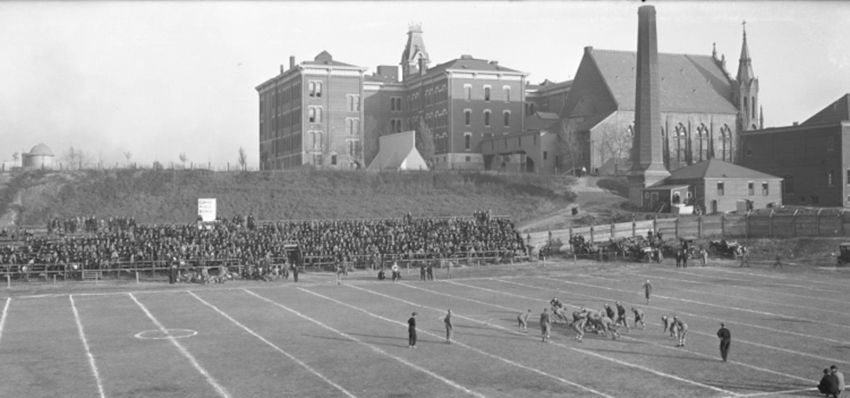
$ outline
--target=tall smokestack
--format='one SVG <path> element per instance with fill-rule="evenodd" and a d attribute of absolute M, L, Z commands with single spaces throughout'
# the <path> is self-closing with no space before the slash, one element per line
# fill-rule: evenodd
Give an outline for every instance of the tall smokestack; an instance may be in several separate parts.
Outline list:
<path fill-rule="evenodd" d="M 670 174 L 663 164 L 660 104 L 660 82 L 658 64 L 658 56 L 656 22 L 656 14 L 654 6 L 640 6 L 638 12 L 639 20 L 636 77 L 635 130 L 633 145 L 633 165 L 629 173 L 629 196 L 632 203 L 639 206 L 654 208 L 656 204 L 643 201 L 643 189 L 667 178 Z"/>

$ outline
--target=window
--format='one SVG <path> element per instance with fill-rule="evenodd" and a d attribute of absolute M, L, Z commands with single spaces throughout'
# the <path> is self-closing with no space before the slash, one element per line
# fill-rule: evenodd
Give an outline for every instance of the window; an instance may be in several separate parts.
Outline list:
<path fill-rule="evenodd" d="M 504 100 L 507 103 L 511 101 L 511 87 L 509 86 L 503 86 Z"/>
<path fill-rule="evenodd" d="M 762 195 L 764 196 L 768 196 L 769 194 L 769 186 L 767 182 L 762 182 Z"/>
<path fill-rule="evenodd" d="M 487 86 L 484 86 L 484 101 L 490 101 L 491 93 L 491 88 L 488 84 Z"/>
<path fill-rule="evenodd" d="M 311 138 L 312 144 L 312 149 L 321 149 L 322 145 L 322 132 L 320 131 L 310 131 L 309 134 Z"/>
<path fill-rule="evenodd" d="M 490 110 L 485 110 L 484 113 L 484 123 L 485 127 L 490 127 L 490 114 L 491 114 Z"/>
<path fill-rule="evenodd" d="M 745 147 L 745 153 L 747 157 L 752 157 L 753 153 L 752 151 L 752 147 L 750 143 L 747 143 Z"/>
<path fill-rule="evenodd" d="M 830 152 L 834 151 L 835 147 L 835 138 L 831 136 L 829 137 L 827 137 L 827 151 Z"/>
<path fill-rule="evenodd" d="M 470 156 L 466 156 L 465 158 L 465 162 L 471 162 L 471 158 Z"/>
<path fill-rule="evenodd" d="M 724 182 L 718 182 L 717 185 L 717 195 L 719 196 L 723 196 L 724 194 Z"/>
<path fill-rule="evenodd" d="M 359 120 L 361 119 L 353 118 L 347 118 L 346 121 L 346 130 L 348 134 L 349 135 L 354 136 L 359 135 Z"/>
<path fill-rule="evenodd" d="M 308 88 L 309 94 L 307 94 L 311 97 L 321 97 L 322 95 L 322 82 L 320 81 L 308 81 Z"/>
<path fill-rule="evenodd" d="M 677 161 L 681 164 L 686 164 L 688 160 L 688 142 L 689 140 L 688 133 L 684 125 L 680 123 L 680 124 L 675 127 L 674 133 L 676 137 L 677 153 Z"/>
<path fill-rule="evenodd" d="M 835 186 L 834 171 L 833 172 L 832 170 L 828 172 L 827 177 L 828 186 L 831 187 Z"/>
<path fill-rule="evenodd" d="M 467 109 L 465 110 L 464 111 L 465 125 L 468 126 L 472 125 L 471 124 L 471 110 Z M 850 173 L 850 171 L 847 172 Z"/>
<path fill-rule="evenodd" d="M 847 169 L 847 173 L 846 184 L 850 185 L 850 169 Z"/>
<path fill-rule="evenodd" d="M 401 107 L 401 97 L 391 97 L 391 111 L 395 112 L 399 112 L 402 110 Z"/>
<path fill-rule="evenodd" d="M 355 141 L 351 140 L 349 140 L 348 143 L 349 145 L 348 150 L 348 154 L 351 158 L 352 157 L 355 155 L 355 148 L 356 146 Z"/>
<path fill-rule="evenodd" d="M 337 165 L 337 154 L 332 154 L 331 159 L 331 165 Z"/>
<path fill-rule="evenodd" d="M 536 134 L 534 135 L 533 136 L 533 145 L 537 145 L 538 135 Z"/>
<path fill-rule="evenodd" d="M 543 160 L 547 160 L 548 158 L 548 153 L 547 151 L 543 151 Z"/>
<path fill-rule="evenodd" d="M 391 133 L 397 133 L 402 131 L 402 120 L 400 119 L 392 119 L 390 120 L 391 124 L 390 129 L 391 127 Z"/>
<path fill-rule="evenodd" d="M 748 194 L 749 196 L 753 196 L 754 194 L 754 182 L 750 181 L 749 183 L 748 181 Z"/>
<path fill-rule="evenodd" d="M 534 113 L 535 109 L 535 104 L 533 103 L 526 103 L 526 115 L 531 115 Z"/>
<path fill-rule="evenodd" d="M 312 106 L 308 108 L 308 119 L 310 123 L 321 123 L 322 121 L 322 107 L 314 106 Z"/>
<path fill-rule="evenodd" d="M 464 87 L 464 97 L 466 101 L 471 101 L 472 97 L 472 88 L 470 84 L 465 84 Z"/>
<path fill-rule="evenodd" d="M 510 127 L 510 111 L 507 111 L 507 110 L 503 112 L 504 118 L 504 126 L 506 127 Z"/>
<path fill-rule="evenodd" d="M 348 109 L 348 111 L 355 112 L 359 112 L 360 110 L 360 95 L 347 95 Z"/>
<path fill-rule="evenodd" d="M 465 150 L 470 150 L 471 148 L 471 138 L 472 134 L 468 132 L 464 133 Z"/>

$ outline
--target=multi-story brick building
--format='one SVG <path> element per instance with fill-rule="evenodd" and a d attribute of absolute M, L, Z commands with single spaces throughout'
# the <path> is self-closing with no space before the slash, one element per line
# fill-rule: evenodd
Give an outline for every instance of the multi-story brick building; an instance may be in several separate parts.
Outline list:
<path fill-rule="evenodd" d="M 850 94 L 846 94 L 804 122 L 790 126 L 742 132 L 743 153 L 742 166 L 779 176 L 784 178 L 782 202 L 787 205 L 800 205 L 834 207 L 850 207 Z"/>
<path fill-rule="evenodd" d="M 256 87 L 259 94 L 260 142 L 260 170 L 297 168 L 303 165 L 313 165 L 317 167 L 346 168 L 356 169 L 364 165 L 362 146 L 363 138 L 363 87 L 365 68 L 335 61 L 329 53 L 323 51 L 312 60 L 295 65 L 294 58 L 290 58 L 290 68 L 285 70 L 282 65 L 280 74 Z"/>

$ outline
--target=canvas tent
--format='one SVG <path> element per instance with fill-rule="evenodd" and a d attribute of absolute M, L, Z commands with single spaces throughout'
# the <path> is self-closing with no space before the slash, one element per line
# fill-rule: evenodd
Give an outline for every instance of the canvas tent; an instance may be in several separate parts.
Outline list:
<path fill-rule="evenodd" d="M 415 146 L 415 131 L 409 131 L 392 134 L 380 137 L 379 148 L 379 152 L 368 167 L 367 170 L 375 171 L 380 170 L 428 170 L 427 164 Z"/>

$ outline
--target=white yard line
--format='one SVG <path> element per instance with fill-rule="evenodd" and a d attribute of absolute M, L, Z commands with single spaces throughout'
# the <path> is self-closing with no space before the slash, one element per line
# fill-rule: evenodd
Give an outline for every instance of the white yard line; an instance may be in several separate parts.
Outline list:
<path fill-rule="evenodd" d="M 712 304 L 698 301 L 665 296 L 653 294 L 652 297 L 708 306 L 753 313 L 800 321 L 804 321 L 833 327 L 837 327 L 850 329 L 850 326 L 830 323 L 803 318 L 789 316 L 767 312 L 735 307 Z M 546 277 L 535 277 L 538 279 L 549 280 L 563 283 L 576 285 L 625 293 L 639 295 L 642 293 L 631 291 L 611 288 L 607 287 Z M 736 322 L 738 324 L 762 328 L 769 330 L 791 334 L 809 338 L 814 338 L 841 344 L 850 344 L 850 342 L 846 341 L 815 337 L 809 334 L 798 333 L 765 327 Z M 503 281 L 506 283 L 513 283 L 515 282 Z"/>
<path fill-rule="evenodd" d="M 429 292 L 433 294 L 464 300 L 503 309 L 509 309 L 517 312 L 517 315 L 525 310 L 512 308 L 476 300 L 435 291 L 415 286 L 411 284 L 403 284 L 404 286 Z M 686 352 L 706 358 L 717 359 L 716 356 L 709 355 L 698 352 L 685 349 L 682 347 L 677 348 L 638 339 L 625 336 L 620 337 L 626 340 L 637 341 L 677 352 Z M 760 371 L 808 382 L 814 382 L 816 381 L 759 367 L 740 362 L 733 361 L 729 361 L 729 363 L 746 367 Z M 518 295 L 509 294 L 488 289 L 480 288 L 470 285 L 466 285 L 455 282 L 451 282 L 459 286 L 476 288 L 506 295 L 516 296 Z M 547 299 L 540 299 L 524 296 L 519 296 L 520 298 L 548 303 Z M 573 303 L 569 306 L 579 309 L 581 307 Z M 650 322 L 647 322 L 648 325 L 656 325 Z"/>
<path fill-rule="evenodd" d="M 746 287 L 747 290 L 757 291 L 789 296 L 813 300 L 836 303 L 845 304 L 847 300 L 841 300 L 818 297 L 809 296 L 790 293 L 779 292 L 768 290 L 750 287 Z M 678 274 L 682 274 L 691 276 L 711 278 L 717 276 L 701 275 L 697 274 L 688 272 L 684 272 L 669 270 L 656 270 L 659 271 Z M 785 285 L 777 284 L 773 286 L 785 287 Z M 653 278 L 655 276 L 646 276 L 649 278 Z"/>
<path fill-rule="evenodd" d="M 189 294 L 201 302 L 214 310 L 233 323 L 246 331 L 266 344 L 295 362 L 337 389 L 349 397 L 355 398 L 357 397 L 339 385 L 320 373 L 310 366 L 274 344 L 249 328 L 236 320 L 220 309 L 208 302 L 204 300 L 191 291 L 185 291 Z"/>
<path fill-rule="evenodd" d="M 795 282 L 799 282 L 801 280 L 799 279 L 782 277 L 765 273 L 764 274 L 744 272 L 742 271 L 735 271 L 723 268 L 715 267 L 706 267 L 705 269 L 708 271 L 713 271 L 724 272 L 734 274 L 747 275 L 762 278 L 769 278 Z M 834 283 L 822 281 L 813 280 L 806 278 L 805 281 L 808 282 L 820 284 L 841 288 L 845 288 L 847 286 L 840 283 Z M 800 287 L 803 287 L 811 289 L 811 287 L 799 286 Z M 786 285 L 797 287 L 797 285 Z"/>
<path fill-rule="evenodd" d="M 103 386 L 96 363 L 85 336 L 84 330 L 72 295 L 68 295 L 75 318 L 79 333 L 79 336 L 82 342 L 86 352 L 92 372 L 96 382 L 100 397 L 102 398 L 106 397 Z M 4 312 L 4 319 L 5 317 L 5 310 Z"/>
<path fill-rule="evenodd" d="M 602 355 L 586 350 L 568 346 L 559 343 L 549 342 L 553 345 L 578 352 L 601 359 L 616 363 L 621 365 L 638 369 L 663 377 L 672 379 L 696 386 L 713 390 L 729 395 L 737 395 L 736 393 L 673 375 L 657 371 L 643 366 L 630 363 Z M 349 286 L 378 296 L 384 297 L 403 302 L 409 305 L 416 306 L 440 312 L 443 310 L 436 308 L 427 306 L 381 293 L 355 286 Z M 506 328 L 486 321 L 482 321 L 461 315 L 455 314 L 456 317 L 478 323 L 488 325 L 488 326 L 513 333 L 517 333 L 515 330 Z M 515 364 L 524 368 L 531 369 L 515 362 L 490 354 L 486 354 L 507 362 Z M 557 376 L 547 374 L 541 371 L 537 372 L 557 378 Z M 572 385 L 577 385 L 573 382 L 568 382 Z"/>
<path fill-rule="evenodd" d="M 0 343 L 2 340 L 2 336 L 5 323 L 9 306 L 10 306 L 11 298 L 6 298 L 6 300 L 2 314 L 2 316 L 0 316 Z"/>
<path fill-rule="evenodd" d="M 173 345 L 190 361 L 197 371 L 201 373 L 206 379 L 209 384 L 214 387 L 219 396 L 226 398 L 230 398 L 231 396 L 224 387 L 219 384 L 196 360 L 189 351 L 172 336 L 168 332 L 166 328 L 156 319 L 142 303 L 137 300 L 133 293 L 127 293 L 130 297 L 144 312 L 159 329 L 162 333 L 166 335 Z"/>
<path fill-rule="evenodd" d="M 770 349 L 813 358 L 820 360 L 827 360 L 846 364 L 850 364 L 850 362 L 843 360 L 815 355 L 763 344 L 740 339 L 734 341 L 741 343 Z M 601 300 L 613 300 L 609 297 L 605 297 L 589 295 L 579 293 L 563 291 L 549 287 L 544 287 L 531 285 L 515 282 L 493 279 L 493 281 L 512 284 L 542 290 L 554 291 Z M 734 323 L 738 325 L 747 326 L 759 329 L 763 329 L 781 333 L 786 333 L 816 339 L 825 340 L 842 344 L 844 342 L 835 341 L 808 335 L 791 332 L 755 325 L 738 322 Z M 653 308 L 665 310 L 698 318 L 707 319 L 718 322 L 722 320 L 694 314 L 670 309 L 653 305 Z M 715 336 L 693 330 L 689 330 L 690 333 L 705 335 L 715 338 Z M 635 302 L 621 301 L 626 304 L 637 305 L 643 305 L 642 302 Z M 471 285 L 462 285 L 464 286 L 475 287 Z M 496 290 L 491 291 L 498 292 Z"/>
<path fill-rule="evenodd" d="M 435 378 L 450 386 L 462 391 L 470 395 L 481 398 L 485 398 L 485 396 L 477 392 L 471 390 L 453 381 L 410 362 L 400 357 L 392 355 L 385 351 L 346 333 L 338 330 L 319 321 L 305 315 L 297 311 L 265 297 L 259 295 L 243 287 L 245 292 L 305 319 L 342 336 L 350 340 L 361 344 L 382 355 L 392 358 L 405 365 Z M 299 290 L 322 297 L 324 296 L 299 287 Z"/>
<path fill-rule="evenodd" d="M 793 394 L 797 393 L 813 391 L 817 391 L 817 388 L 807 388 L 803 389 L 788 390 L 773 392 L 764 392 L 748 394 L 738 396 L 737 398 L 745 398 L 766 396 L 770 396 L 788 394 Z"/>
<path fill-rule="evenodd" d="M 774 301 L 763 300 L 759 300 L 748 297 L 733 296 L 728 294 L 723 294 L 701 291 L 694 291 L 697 293 L 748 301 L 748 302 L 769 304 L 815 311 L 830 313 L 837 315 L 850 317 L 850 313 L 839 311 L 828 310 L 815 307 L 801 306 L 784 303 L 778 303 Z M 643 278 L 648 278 L 660 280 L 666 280 L 708 286 L 722 286 L 722 284 L 699 281 L 688 280 L 684 279 L 668 278 L 655 275 L 650 275 L 639 273 L 633 273 L 631 274 Z M 780 295 L 784 295 L 809 298 L 810 297 L 769 291 L 747 287 L 745 291 L 757 291 Z M 618 279 L 612 280 L 623 282 L 628 282 Z M 685 290 L 681 288 L 673 288 L 677 290 Z M 594 277 L 590 275 L 581 275 L 583 276 Z"/>

